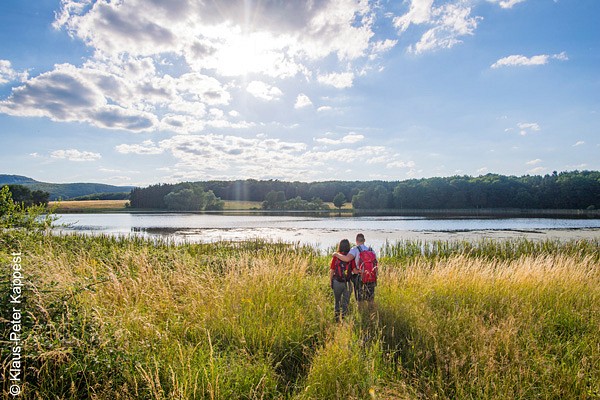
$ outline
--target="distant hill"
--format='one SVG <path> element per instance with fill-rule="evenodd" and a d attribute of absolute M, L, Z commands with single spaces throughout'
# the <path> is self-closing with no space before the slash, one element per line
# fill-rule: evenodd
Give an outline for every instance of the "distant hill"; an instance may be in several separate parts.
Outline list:
<path fill-rule="evenodd" d="M 28 177 L 16 175 L 6 175 L 0 174 L 0 185 L 13 185 L 11 184 L 25 185 L 39 183 L 33 179 Z"/>
<path fill-rule="evenodd" d="M 117 193 L 129 193 L 134 186 L 118 186 L 94 183 L 69 183 L 65 184 L 41 182 L 25 176 L 0 174 L 0 186 L 7 185 L 22 185 L 27 187 L 31 190 L 42 190 L 50 193 L 50 200 L 57 200 L 59 199 L 66 200 L 84 196 L 97 195 L 108 193 L 114 194 Z"/>

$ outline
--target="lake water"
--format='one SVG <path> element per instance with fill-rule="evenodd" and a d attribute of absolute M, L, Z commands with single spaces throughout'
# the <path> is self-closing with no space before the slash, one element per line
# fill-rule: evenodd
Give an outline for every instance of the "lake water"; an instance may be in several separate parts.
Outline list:
<path fill-rule="evenodd" d="M 352 242 L 357 232 L 365 233 L 368 244 L 379 249 L 386 241 L 393 242 L 404 240 L 435 240 L 439 239 L 458 240 L 476 240 L 482 238 L 505 238 L 526 237 L 534 239 L 557 238 L 561 239 L 600 238 L 600 219 L 507 218 L 503 219 L 436 219 L 420 217 L 377 216 L 343 217 L 292 215 L 282 216 L 227 214 L 169 213 L 87 213 L 83 214 L 59 214 L 58 223 L 68 225 L 58 231 L 97 234 L 124 235 L 138 235 L 151 238 L 166 238 L 179 242 L 212 242 L 222 240 L 234 241 L 257 238 L 273 241 L 298 242 L 317 246 L 322 249 L 334 246 L 340 239 L 347 238 Z"/>

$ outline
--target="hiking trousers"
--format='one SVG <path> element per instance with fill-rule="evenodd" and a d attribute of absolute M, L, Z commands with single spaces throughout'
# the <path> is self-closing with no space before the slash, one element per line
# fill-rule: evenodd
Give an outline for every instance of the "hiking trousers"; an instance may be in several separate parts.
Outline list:
<path fill-rule="evenodd" d="M 354 293 L 355 297 L 355 299 L 357 302 L 361 301 L 361 288 L 362 284 L 360 274 L 352 274 L 351 276 L 351 280 Z"/>
<path fill-rule="evenodd" d="M 334 295 L 335 303 L 334 302 L 335 318 L 338 320 L 340 316 L 345 317 L 348 313 L 348 308 L 350 297 L 350 282 L 340 282 L 334 279 L 332 282 L 332 287 Z"/>

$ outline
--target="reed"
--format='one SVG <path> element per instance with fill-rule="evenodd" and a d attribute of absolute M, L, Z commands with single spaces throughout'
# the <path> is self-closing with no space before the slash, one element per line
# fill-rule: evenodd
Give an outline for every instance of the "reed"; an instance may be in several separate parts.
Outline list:
<path fill-rule="evenodd" d="M 0 254 L 6 261 L 16 245 L 23 251 L 23 269 L 28 281 L 25 305 L 23 398 L 108 399 L 259 399 L 276 398 L 315 399 L 414 398 L 595 398 L 600 396 L 600 300 L 599 241 L 543 242 L 522 241 L 465 243 L 445 242 L 403 242 L 388 245 L 381 251 L 381 270 L 374 309 L 351 305 L 351 315 L 342 323 L 334 322 L 332 298 L 327 276 L 328 256 L 311 247 L 293 243 L 277 243 L 258 240 L 236 243 L 193 244 L 125 237 L 39 234 L 0 232 Z M 7 378 L 10 355 L 7 347 L 2 345 L 3 398 L 9 398 Z M 9 269 L 2 268 L 2 310 L 9 309 Z M 5 335 L 10 326 L 6 320 L 1 323 Z"/>

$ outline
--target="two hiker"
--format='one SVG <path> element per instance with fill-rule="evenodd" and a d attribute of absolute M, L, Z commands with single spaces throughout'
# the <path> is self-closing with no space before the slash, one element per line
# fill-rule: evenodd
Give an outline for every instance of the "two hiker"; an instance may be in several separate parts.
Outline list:
<path fill-rule="evenodd" d="M 359 303 L 365 301 L 371 304 L 374 300 L 375 290 L 377 275 L 377 260 L 375 254 L 371 248 L 365 245 L 365 236 L 360 232 L 356 237 L 356 246 L 350 248 L 350 244 L 348 240 L 344 239 L 339 243 L 337 251 L 333 253 L 330 268 L 330 285 L 334 292 L 335 304 L 335 314 L 336 320 L 347 315 L 351 291 L 354 291 L 355 298 Z"/>

